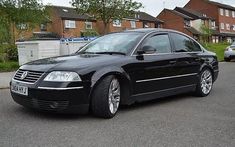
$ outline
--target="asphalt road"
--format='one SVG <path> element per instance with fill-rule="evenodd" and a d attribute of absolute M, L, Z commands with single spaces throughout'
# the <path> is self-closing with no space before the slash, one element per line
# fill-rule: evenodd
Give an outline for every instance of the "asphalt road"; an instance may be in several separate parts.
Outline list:
<path fill-rule="evenodd" d="M 205 98 L 199 98 L 188 95 L 183 95 L 166 98 L 122 108 L 114 119 L 107 120 L 96 118 L 90 115 L 81 116 L 75 115 L 60 115 L 40 113 L 28 110 L 14 103 L 9 94 L 9 90 L 0 90 L 0 146 L 2 147 L 55 146 L 63 147 L 67 146 L 82 147 L 88 146 L 101 147 L 109 146 L 130 147 L 159 147 L 163 146 L 178 147 L 235 147 L 235 63 L 220 63 L 220 75 L 218 80 L 215 84 L 211 95 Z"/>

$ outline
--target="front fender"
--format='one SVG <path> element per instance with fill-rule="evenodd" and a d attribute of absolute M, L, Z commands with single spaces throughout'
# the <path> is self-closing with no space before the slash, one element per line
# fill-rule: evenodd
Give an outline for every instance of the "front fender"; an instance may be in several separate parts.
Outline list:
<path fill-rule="evenodd" d="M 118 75 L 124 78 L 130 82 L 130 78 L 128 74 L 121 68 L 114 66 L 110 66 L 112 67 L 105 67 L 99 70 L 94 73 L 91 79 L 91 87 L 93 88 L 98 81 L 103 80 L 101 79 L 108 75 Z"/>

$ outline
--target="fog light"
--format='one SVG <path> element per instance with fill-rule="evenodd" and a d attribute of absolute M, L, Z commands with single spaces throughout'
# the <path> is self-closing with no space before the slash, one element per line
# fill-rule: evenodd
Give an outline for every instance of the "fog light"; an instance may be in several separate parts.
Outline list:
<path fill-rule="evenodd" d="M 59 108 L 58 107 L 59 104 L 56 102 L 52 102 L 54 103 L 50 104 L 50 107 L 53 109 Z"/>

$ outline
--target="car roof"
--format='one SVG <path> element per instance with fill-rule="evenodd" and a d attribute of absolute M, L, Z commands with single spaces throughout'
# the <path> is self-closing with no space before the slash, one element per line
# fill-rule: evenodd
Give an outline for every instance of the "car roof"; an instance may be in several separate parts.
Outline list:
<path fill-rule="evenodd" d="M 174 30 L 169 29 L 155 28 L 140 28 L 142 29 L 137 29 L 127 30 L 123 32 L 139 32 L 144 33 L 159 32 L 173 32 L 183 34 L 181 32 Z"/>

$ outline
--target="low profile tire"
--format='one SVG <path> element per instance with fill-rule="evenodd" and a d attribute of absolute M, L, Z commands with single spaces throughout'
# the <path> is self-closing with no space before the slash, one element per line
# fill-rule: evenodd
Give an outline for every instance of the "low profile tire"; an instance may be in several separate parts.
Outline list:
<path fill-rule="evenodd" d="M 230 62 L 232 60 L 229 58 L 225 58 L 223 59 L 227 62 Z"/>
<path fill-rule="evenodd" d="M 120 85 L 118 79 L 114 76 L 108 76 L 103 79 L 103 80 L 99 82 L 94 91 L 92 95 L 91 108 L 93 114 L 98 117 L 105 118 L 111 118 L 115 116 L 118 110 L 120 102 L 121 97 L 120 92 Z"/>
<path fill-rule="evenodd" d="M 201 97 L 205 97 L 209 95 L 212 89 L 213 85 L 213 76 L 211 70 L 207 68 L 206 68 L 202 70 L 200 74 L 199 80 L 196 88 L 196 92 L 195 90 L 197 96 Z"/>

